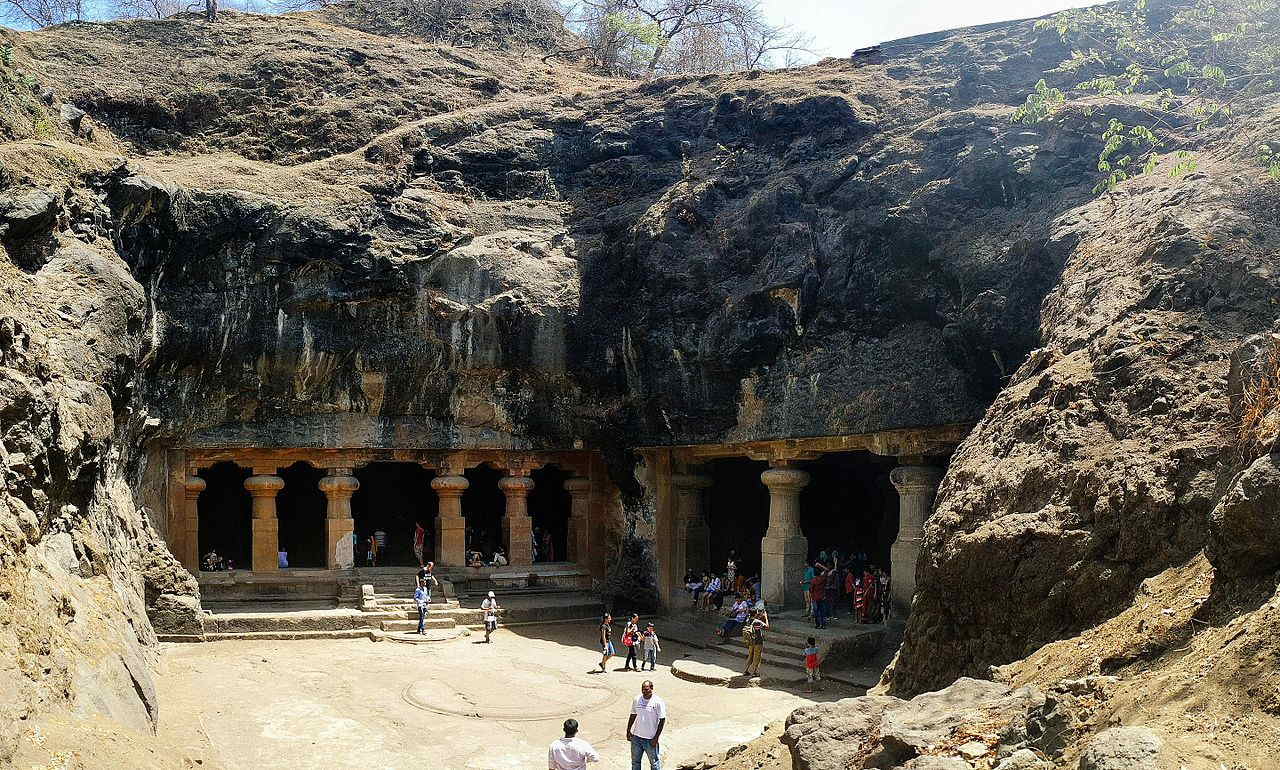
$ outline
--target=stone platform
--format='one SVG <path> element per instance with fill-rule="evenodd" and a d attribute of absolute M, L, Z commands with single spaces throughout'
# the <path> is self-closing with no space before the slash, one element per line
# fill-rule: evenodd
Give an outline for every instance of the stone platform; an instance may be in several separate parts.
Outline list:
<path fill-rule="evenodd" d="M 680 679 L 709 685 L 726 687 L 733 686 L 759 686 L 762 680 L 760 676 L 748 677 L 744 674 L 729 667 L 712 663 L 705 663 L 692 659 L 680 659 L 672 662 L 670 668 L 672 675 Z"/>
<path fill-rule="evenodd" d="M 804 678 L 803 652 L 811 635 L 820 649 L 823 677 L 866 690 L 876 684 L 895 643 L 888 628 L 880 625 L 861 625 L 838 621 L 829 624 L 827 629 L 815 629 L 801 610 L 770 613 L 770 628 L 766 631 L 763 661 L 766 667 L 786 671 L 780 677 L 791 680 Z M 745 660 L 748 651 L 738 632 L 733 634 L 724 641 L 714 633 L 728 618 L 718 613 L 707 613 L 685 610 L 657 619 L 659 638 L 677 641 L 697 649 L 709 650 Z"/>

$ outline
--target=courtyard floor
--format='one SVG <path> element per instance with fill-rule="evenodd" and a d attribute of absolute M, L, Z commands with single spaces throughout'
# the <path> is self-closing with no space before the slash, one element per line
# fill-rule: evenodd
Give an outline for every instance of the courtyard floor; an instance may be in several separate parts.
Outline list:
<path fill-rule="evenodd" d="M 644 678 L 651 678 L 670 711 L 662 742 L 665 768 L 729 748 L 759 736 L 765 725 L 808 703 L 861 694 L 856 690 L 836 686 L 809 696 L 792 685 L 733 688 L 709 686 L 674 678 L 667 664 L 680 657 L 741 668 L 742 660 L 665 641 L 656 674 L 619 671 L 624 659 L 613 657 L 607 674 L 599 674 L 594 622 L 500 628 L 487 646 L 480 633 L 445 642 L 414 645 L 363 640 L 239 641 L 164 645 L 158 689 L 161 704 L 158 738 L 209 764 L 230 768 L 430 768 L 434 770 L 485 770 L 545 768 L 547 744 L 561 735 L 561 721 L 573 715 L 581 724 L 581 735 L 599 750 L 602 768 L 625 768 L 630 757 L 624 734 L 630 704 Z"/>

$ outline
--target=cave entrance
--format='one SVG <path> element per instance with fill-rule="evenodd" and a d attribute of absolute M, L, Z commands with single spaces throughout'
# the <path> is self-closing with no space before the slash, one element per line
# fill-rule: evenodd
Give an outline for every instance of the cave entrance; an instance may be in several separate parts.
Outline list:
<path fill-rule="evenodd" d="M 437 497 L 429 484 L 436 474 L 415 463 L 391 462 L 374 462 L 353 471 L 360 485 L 352 497 L 351 506 L 357 545 L 355 559 L 356 566 L 367 566 L 367 540 L 378 532 L 385 532 L 385 540 L 377 559 L 377 566 L 418 566 L 418 559 L 413 549 L 416 526 L 420 525 L 425 529 L 423 558 L 428 559 L 432 553 L 435 521 L 438 510 Z"/>
<path fill-rule="evenodd" d="M 243 483 L 252 473 L 251 469 L 241 467 L 232 462 L 221 462 L 197 472 L 207 485 L 198 498 L 198 539 L 197 558 L 202 567 L 205 556 L 212 550 L 238 568 L 248 569 L 251 563 L 252 543 L 252 498 Z"/>
<path fill-rule="evenodd" d="M 327 500 L 318 483 L 326 472 L 300 460 L 279 472 L 285 484 L 276 497 L 278 528 L 278 550 L 285 553 L 289 568 L 326 568 L 326 534 L 325 525 Z"/>
<path fill-rule="evenodd" d="M 759 575 L 761 570 L 761 541 L 768 527 L 769 503 L 768 488 L 761 482 L 761 473 L 769 468 L 766 462 L 742 458 L 722 458 L 707 463 L 707 473 L 713 481 L 706 494 L 706 517 L 709 530 L 709 551 L 711 571 L 723 575 L 730 550 L 734 551 L 738 565 L 738 573 L 749 577 Z"/>
<path fill-rule="evenodd" d="M 505 507 L 505 497 L 498 483 L 504 473 L 485 464 L 466 470 L 464 474 L 470 484 L 462 495 L 462 508 L 466 524 L 466 549 L 481 551 L 486 560 L 491 559 L 494 550 L 501 545 L 503 535 L 501 522 Z"/>
<path fill-rule="evenodd" d="M 535 535 L 542 535 L 538 542 L 538 557 L 537 562 L 566 561 L 569 521 L 572 505 L 572 498 L 563 483 L 573 475 L 553 464 L 530 473 L 535 485 L 528 498 L 528 506 Z"/>
<path fill-rule="evenodd" d="M 840 551 L 843 564 L 860 555 L 872 564 L 888 571 L 890 548 L 896 536 L 899 504 L 898 495 L 890 480 L 890 473 L 897 464 L 896 458 L 877 455 L 867 451 L 828 452 L 817 459 L 803 464 L 802 469 L 810 474 L 810 481 L 800 494 L 800 527 L 808 542 L 810 564 L 822 552 Z"/>

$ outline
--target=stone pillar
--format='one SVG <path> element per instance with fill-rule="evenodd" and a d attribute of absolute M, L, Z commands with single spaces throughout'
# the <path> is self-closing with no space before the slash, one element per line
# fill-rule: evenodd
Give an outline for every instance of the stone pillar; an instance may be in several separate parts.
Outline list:
<path fill-rule="evenodd" d="M 571 497 L 571 509 L 567 534 L 567 560 L 582 566 L 587 566 L 590 549 L 589 517 L 591 482 L 589 478 L 577 477 L 565 480 L 564 487 Z"/>
<path fill-rule="evenodd" d="M 469 482 L 463 475 L 442 475 L 433 479 L 430 484 L 437 494 L 439 503 L 435 529 L 434 560 L 438 566 L 465 566 L 465 520 L 462 515 L 461 498 L 464 492 L 469 486 Z"/>
<path fill-rule="evenodd" d="M 511 475 L 500 479 L 498 483 L 506 499 L 505 513 L 502 519 L 503 538 L 509 564 L 513 566 L 532 564 L 532 522 L 527 509 L 527 496 L 534 487 L 534 481 L 526 475 Z"/>
<path fill-rule="evenodd" d="M 354 565 L 354 544 L 352 537 L 354 526 L 351 508 L 351 496 L 359 489 L 360 483 L 352 474 L 352 468 L 339 467 L 329 469 L 329 475 L 319 480 L 319 487 L 327 498 L 326 529 L 326 566 L 330 569 L 351 569 Z"/>
<path fill-rule="evenodd" d="M 186 569 L 194 574 L 200 569 L 198 500 L 200 493 L 208 486 L 204 479 L 193 474 L 186 476 L 184 482 L 184 499 L 180 529 L 178 536 L 179 548 L 178 559 Z"/>
<path fill-rule="evenodd" d="M 905 465 L 894 468 L 889 478 L 899 493 L 899 524 L 897 537 L 891 548 L 891 594 L 893 617 L 904 620 L 909 612 L 915 591 L 916 567 L 921 550 L 922 530 L 923 524 L 930 514 L 943 471 L 935 467 L 919 465 Z"/>
<path fill-rule="evenodd" d="M 689 474 L 674 474 L 672 480 L 676 497 L 676 526 L 673 559 L 680 579 L 689 568 L 700 572 L 710 568 L 710 533 L 703 509 L 703 491 L 712 485 L 712 480 L 705 476 Z"/>
<path fill-rule="evenodd" d="M 276 507 L 276 496 L 284 486 L 284 480 L 272 473 L 273 468 L 254 468 L 255 474 L 244 481 L 244 486 L 252 496 L 252 527 L 251 570 L 256 571 L 278 571 L 278 523 Z"/>
<path fill-rule="evenodd" d="M 799 494 L 809 482 L 810 476 L 806 471 L 784 466 L 771 468 L 761 473 L 761 480 L 770 490 L 769 526 L 761 544 L 762 558 L 761 590 L 771 609 L 793 608 L 803 606 L 801 582 L 807 557 L 808 545 L 799 525 Z"/>

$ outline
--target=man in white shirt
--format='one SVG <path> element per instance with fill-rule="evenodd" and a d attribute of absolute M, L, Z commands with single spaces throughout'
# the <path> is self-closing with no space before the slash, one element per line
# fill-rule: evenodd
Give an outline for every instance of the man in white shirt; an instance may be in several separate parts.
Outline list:
<path fill-rule="evenodd" d="M 641 770 L 641 755 L 648 755 L 651 770 L 661 770 L 659 740 L 665 725 L 667 714 L 665 702 L 653 693 L 654 687 L 652 680 L 647 680 L 642 683 L 641 695 L 633 701 L 626 733 L 631 746 L 631 770 Z"/>
<path fill-rule="evenodd" d="M 481 607 L 483 617 L 485 636 L 485 643 L 490 643 L 490 635 L 496 630 L 497 624 L 497 619 L 498 605 L 494 591 L 489 591 L 486 599 L 482 602 Z"/>
<path fill-rule="evenodd" d="M 549 770 L 586 770 L 587 763 L 599 761 L 600 757 L 591 744 L 576 736 L 579 726 L 577 720 L 570 718 L 563 723 L 564 737 L 555 741 L 550 745 L 548 757 Z"/>

